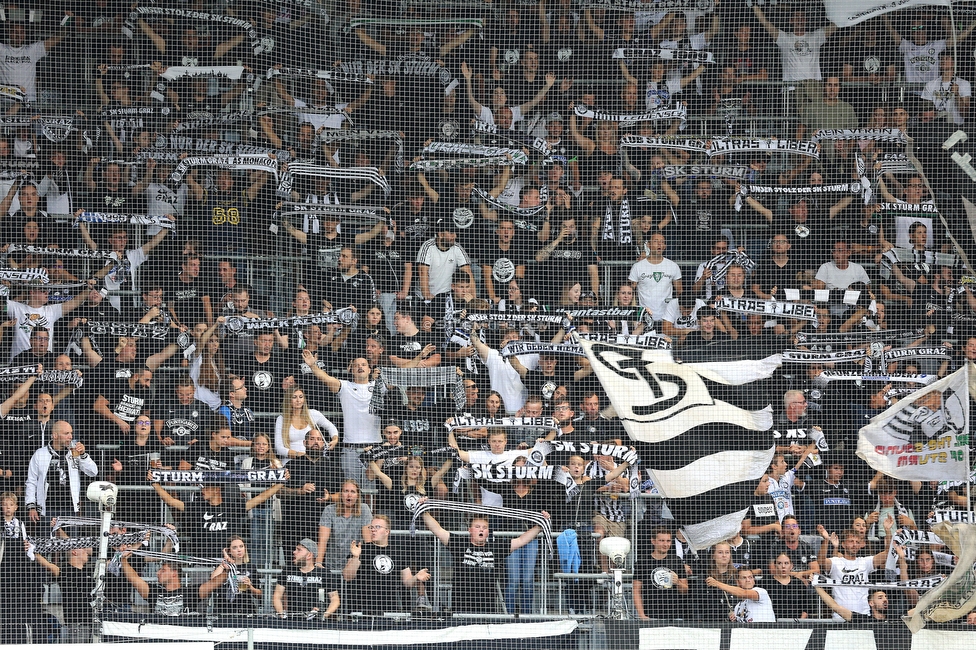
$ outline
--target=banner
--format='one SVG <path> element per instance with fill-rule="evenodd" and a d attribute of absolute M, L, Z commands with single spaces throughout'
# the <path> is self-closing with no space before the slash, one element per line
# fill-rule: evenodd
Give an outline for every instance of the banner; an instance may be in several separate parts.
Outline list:
<path fill-rule="evenodd" d="M 969 415 L 969 388 L 968 379 L 971 363 L 967 363 L 960 370 L 913 393 L 873 418 L 869 424 L 860 430 L 856 454 L 873 468 L 897 479 L 915 481 L 966 480 L 969 475 L 968 453 Z"/>
<path fill-rule="evenodd" d="M 358 322 L 358 314 L 350 308 L 344 308 L 331 312 L 281 318 L 273 318 L 263 319 L 234 316 L 227 317 L 224 327 L 227 332 L 237 335 L 242 335 L 253 331 L 300 327 L 316 324 L 332 324 L 351 325 Z"/>
<path fill-rule="evenodd" d="M 828 20 L 839 27 L 849 27 L 888 13 L 912 7 L 937 5 L 942 6 L 950 6 L 950 0 L 823 0 Z"/>
<path fill-rule="evenodd" d="M 643 464 L 691 546 L 700 550 L 735 534 L 754 499 L 755 486 L 772 459 L 774 448 L 768 432 L 773 423 L 770 393 L 765 383 L 781 365 L 778 355 L 759 361 L 700 363 L 675 363 L 669 353 L 594 342 L 577 337 L 629 437 L 644 444 L 637 447 Z"/>
<path fill-rule="evenodd" d="M 970 524 L 951 524 L 947 522 L 940 522 L 933 527 L 933 532 L 946 543 L 958 559 L 957 564 L 945 582 L 922 596 L 913 610 L 909 610 L 909 616 L 904 619 L 912 633 L 917 633 L 929 622 L 944 622 L 963 618 L 976 607 L 976 525 Z"/>
<path fill-rule="evenodd" d="M 712 52 L 702 50 L 665 48 L 616 48 L 612 54 L 612 59 L 659 59 L 667 61 L 679 61 L 700 64 L 716 62 Z"/>
<path fill-rule="evenodd" d="M 666 165 L 662 168 L 653 170 L 652 173 L 668 178 L 705 176 L 723 178 L 735 180 L 744 180 L 751 170 L 748 166 L 740 165 L 710 165 L 685 164 L 681 165 Z"/>
<path fill-rule="evenodd" d="M 814 304 L 783 302 L 772 300 L 767 301 L 758 299 L 734 298 L 727 296 L 722 296 L 715 301 L 715 310 L 747 314 L 757 314 L 769 316 L 780 316 L 794 319 L 818 322 Z"/>
<path fill-rule="evenodd" d="M 175 470 L 149 470 L 152 483 L 201 484 L 275 483 L 285 483 L 288 479 L 288 469 L 273 469 L 232 471 L 189 470 L 185 471 Z"/>
<path fill-rule="evenodd" d="M 565 354 L 577 356 L 585 356 L 581 347 L 577 345 L 569 344 L 538 343 L 530 342 L 510 342 L 503 347 L 500 351 L 501 355 L 506 358 L 514 356 L 533 354 L 561 355 Z"/>
<path fill-rule="evenodd" d="M 620 145 L 626 147 L 677 149 L 704 153 L 710 157 L 712 156 L 753 151 L 780 152 L 796 154 L 819 158 L 819 146 L 816 142 L 773 139 L 715 138 L 706 140 L 698 138 L 654 137 L 630 135 L 620 137 Z"/>

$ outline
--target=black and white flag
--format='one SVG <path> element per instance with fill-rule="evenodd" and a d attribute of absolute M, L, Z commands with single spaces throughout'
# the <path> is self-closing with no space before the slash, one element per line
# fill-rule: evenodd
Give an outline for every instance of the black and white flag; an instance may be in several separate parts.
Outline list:
<path fill-rule="evenodd" d="M 642 444 L 636 445 L 643 464 L 693 548 L 702 549 L 735 534 L 754 499 L 753 491 L 773 457 L 774 447 L 768 431 L 773 423 L 770 393 L 763 386 L 781 364 L 778 355 L 759 361 L 707 363 L 676 363 L 668 352 L 627 347 L 578 339 L 630 438 Z"/>

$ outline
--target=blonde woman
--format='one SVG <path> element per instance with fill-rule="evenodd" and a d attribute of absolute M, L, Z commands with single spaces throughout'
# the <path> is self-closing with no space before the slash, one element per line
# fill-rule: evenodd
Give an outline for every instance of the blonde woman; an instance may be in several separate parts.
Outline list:
<path fill-rule="evenodd" d="M 262 590 L 251 581 L 257 578 L 257 573 L 251 561 L 246 544 L 240 536 L 234 536 L 229 541 L 227 547 L 223 549 L 223 563 L 214 569 L 209 579 L 199 587 L 198 593 L 200 600 L 205 600 L 224 585 L 225 589 L 214 597 L 213 608 L 215 613 L 230 615 L 246 615 L 256 613 L 256 605 L 261 602 Z M 228 582 L 236 582 L 236 592 Z"/>
<path fill-rule="evenodd" d="M 340 437 L 337 428 L 320 412 L 314 409 L 309 409 L 305 397 L 304 391 L 300 388 L 294 388 L 287 392 L 281 408 L 281 415 L 277 418 L 275 428 L 275 450 L 285 463 L 294 458 L 303 456 L 305 452 L 304 441 L 306 434 L 313 428 L 324 434 L 328 433 L 330 440 L 327 446 L 328 450 L 334 449 Z"/>

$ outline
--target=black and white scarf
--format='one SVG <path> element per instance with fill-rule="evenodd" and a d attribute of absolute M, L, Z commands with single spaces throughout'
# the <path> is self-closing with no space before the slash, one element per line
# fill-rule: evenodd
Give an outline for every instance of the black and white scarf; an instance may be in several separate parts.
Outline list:
<path fill-rule="evenodd" d="M 286 469 L 269 468 L 262 470 L 246 470 L 238 471 L 226 470 L 222 471 L 212 470 L 150 470 L 150 482 L 155 483 L 168 483 L 190 485 L 215 485 L 249 483 L 259 483 L 274 484 L 283 483 L 288 480 L 288 474 Z"/>
<path fill-rule="evenodd" d="M 21 269 L 17 270 L 6 268 L 0 269 L 0 281 L 9 282 L 32 282 L 39 281 L 44 284 L 51 282 L 46 269 L 40 268 Z"/>
<path fill-rule="evenodd" d="M 120 528 L 131 529 L 154 532 L 163 535 L 171 542 L 175 552 L 179 552 L 180 546 L 179 538 L 175 530 L 165 526 L 131 522 L 112 521 L 112 525 Z M 102 519 L 68 516 L 54 518 L 52 529 L 53 532 L 65 527 L 87 526 L 100 527 Z"/>
<path fill-rule="evenodd" d="M 817 317 L 814 305 L 808 304 L 746 298 L 735 298 L 728 296 L 721 296 L 716 301 L 714 306 L 716 310 L 747 314 L 756 314 L 768 316 L 781 316 L 787 318 L 817 322 Z"/>
<path fill-rule="evenodd" d="M 857 382 L 870 381 L 875 381 L 888 383 L 893 382 L 902 382 L 926 385 L 939 379 L 936 375 L 914 374 L 904 374 L 866 373 L 859 371 L 824 370 L 817 379 L 824 381 L 853 381 Z"/>
<path fill-rule="evenodd" d="M 672 349 L 672 344 L 668 337 L 656 334 L 650 334 L 630 335 L 606 333 L 583 333 L 576 331 L 573 336 L 583 339 L 610 343 L 648 349 Z"/>
<path fill-rule="evenodd" d="M 574 0 L 573 6 L 579 9 L 600 9 L 640 11 L 646 11 L 650 8 L 645 0 Z M 682 10 L 710 12 L 714 10 L 714 0 L 656 0 L 651 8 L 655 11 L 676 10 Z"/>
<path fill-rule="evenodd" d="M 395 59 L 342 61 L 337 64 L 337 71 L 347 74 L 362 76 L 407 76 L 424 77 L 442 85 L 444 94 L 448 95 L 459 85 L 459 81 L 452 72 L 426 55 L 417 54 L 415 55 L 404 55 Z"/>
<path fill-rule="evenodd" d="M 729 267 L 733 265 L 739 265 L 748 273 L 752 272 L 758 264 L 744 252 L 736 250 L 720 254 L 712 258 L 705 263 L 704 270 L 711 270 L 711 282 L 721 284 L 727 274 Z"/>
<path fill-rule="evenodd" d="M 516 164 L 513 160 L 506 156 L 477 157 L 454 159 L 422 159 L 412 162 L 409 168 L 412 171 L 425 171 L 445 169 L 466 168 L 477 168 L 495 166 L 512 166 Z"/>
<path fill-rule="evenodd" d="M 273 67 L 268 69 L 265 78 L 269 80 L 277 76 L 286 76 L 312 78 L 316 78 L 331 81 L 356 83 L 373 84 L 373 80 L 366 75 L 344 72 L 336 70 L 325 70 L 289 67 L 285 68 Z"/>
<path fill-rule="evenodd" d="M 189 156 L 180 160 L 176 168 L 172 173 L 170 178 L 173 183 L 180 183 L 193 166 L 208 166 L 226 169 L 236 169 L 261 171 L 273 174 L 277 179 L 278 175 L 278 159 L 267 154 L 229 155 L 218 154 L 209 156 Z"/>
<path fill-rule="evenodd" d="M 551 526 L 549 518 L 539 513 L 532 511 L 479 504 L 429 499 L 416 506 L 411 523 L 411 534 L 416 532 L 416 521 L 426 512 L 432 510 L 445 510 L 470 514 L 474 516 L 493 516 L 521 520 L 540 527 L 550 556 L 553 554 L 553 544 Z"/>
<path fill-rule="evenodd" d="M 612 201 L 608 201 L 606 205 L 601 240 L 605 242 L 609 241 L 621 245 L 628 245 L 632 243 L 632 233 L 629 201 L 626 197 L 622 199 L 618 211 Z"/>
<path fill-rule="evenodd" d="M 699 64 L 716 63 L 712 52 L 701 50 L 665 48 L 616 48 L 612 54 L 612 58 L 633 60 L 642 59 L 659 59 L 667 61 L 678 61 Z"/>
<path fill-rule="evenodd" d="M 251 39 L 251 49 L 256 56 L 273 47 L 273 43 L 268 39 L 262 39 L 260 35 L 250 22 L 233 16 L 215 14 L 180 8 L 149 6 L 139 6 L 131 11 L 122 27 L 121 31 L 128 39 L 132 40 L 138 20 L 152 17 L 182 19 L 176 22 L 194 21 L 211 23 L 213 27 L 222 26 L 232 26 L 244 32 Z"/>
<path fill-rule="evenodd" d="M 685 105 L 679 103 L 676 108 L 662 109 L 634 114 L 621 114 L 611 113 L 595 110 L 582 104 L 575 107 L 574 112 L 579 116 L 602 121 L 608 121 L 629 124 L 643 121 L 674 120 L 681 120 L 681 130 L 685 128 L 687 117 L 687 109 Z"/>
<path fill-rule="evenodd" d="M 311 314 L 303 316 L 296 316 L 285 318 L 248 318 L 237 316 L 229 316 L 222 327 L 225 332 L 240 336 L 254 331 L 290 328 L 302 328 L 308 325 L 317 325 L 340 324 L 346 326 L 351 326 L 358 322 L 358 314 L 350 308 L 342 308 L 332 312 Z"/>
<path fill-rule="evenodd" d="M 404 158 L 404 148 L 403 139 L 399 131 L 354 129 L 323 129 L 317 136 L 318 141 L 328 144 L 339 142 L 356 142 L 366 140 L 387 139 L 392 140 L 396 148 L 393 167 L 395 173 L 399 174 L 403 172 Z"/>
<path fill-rule="evenodd" d="M 477 187 L 473 188 L 473 194 L 483 200 L 494 209 L 526 218 L 534 216 L 545 210 L 549 199 L 548 185 L 543 185 L 538 188 L 540 200 L 540 205 L 528 208 L 522 208 L 499 201 L 494 197 L 489 192 Z"/>
<path fill-rule="evenodd" d="M 36 377 L 38 381 L 54 384 L 81 387 L 83 383 L 83 377 L 76 371 L 47 370 L 37 375 L 37 365 L 28 365 L 3 368 L 0 368 L 0 383 L 11 382 L 20 383 L 30 377 Z"/>
<path fill-rule="evenodd" d="M 850 344 L 862 344 L 869 341 L 915 340 L 925 335 L 924 328 L 902 331 L 892 330 L 873 331 L 869 330 L 843 333 L 836 332 L 818 333 L 797 332 L 795 339 L 798 344 L 818 344 L 827 343 Z"/>
<path fill-rule="evenodd" d="M 168 326 L 149 323 L 141 323 L 88 321 L 88 333 L 95 335 L 102 335 L 116 337 L 147 338 L 158 340 L 165 340 L 169 337 L 172 330 Z"/>
<path fill-rule="evenodd" d="M 377 167 L 337 167 L 323 166 L 306 163 L 297 162 L 289 164 L 287 171 L 281 174 L 279 181 L 278 196 L 290 195 L 293 179 L 295 174 L 334 179 L 343 179 L 357 181 L 368 181 L 380 187 L 386 196 L 390 194 L 391 188 L 386 178 Z"/>
<path fill-rule="evenodd" d="M 247 111 L 238 111 L 231 113 L 219 113 L 213 114 L 202 112 L 196 112 L 192 113 L 190 119 L 181 120 L 173 129 L 173 133 L 179 133 L 201 129 L 209 129 L 236 126 L 242 123 L 251 122 L 253 115 Z"/>
<path fill-rule="evenodd" d="M 931 576 L 901 581 L 881 582 L 861 582 L 857 583 L 857 588 L 890 590 L 927 589 L 934 588 L 946 580 L 946 576 L 936 575 Z M 812 574 L 810 584 L 814 587 L 820 586 L 835 587 L 843 586 L 846 587 L 850 586 L 848 583 L 818 574 Z"/>
<path fill-rule="evenodd" d="M 895 128 L 883 128 L 879 129 L 821 129 L 815 132 L 809 141 L 813 142 L 847 140 L 869 140 L 901 144 L 907 144 L 907 137 L 905 133 Z"/>
<path fill-rule="evenodd" d="M 744 165 L 710 165 L 684 164 L 682 165 L 667 165 L 659 169 L 652 170 L 653 174 L 667 178 L 678 178 L 703 176 L 736 180 L 744 180 L 752 169 Z"/>
<path fill-rule="evenodd" d="M 438 154 L 463 155 L 487 157 L 504 156 L 510 156 L 513 162 L 517 164 L 526 164 L 530 161 L 528 155 L 519 148 L 491 146 L 476 144 L 448 142 L 438 142 L 429 142 L 423 149 L 423 155 Z"/>
<path fill-rule="evenodd" d="M 168 135 L 161 135 L 157 137 L 152 147 L 141 149 L 136 156 L 136 160 L 142 162 L 151 158 L 156 161 L 177 164 L 185 154 L 211 155 L 248 156 L 254 155 L 273 156 L 280 163 L 291 161 L 291 151 L 271 147 L 195 137 L 187 135 L 180 135 L 175 133 Z"/>
<path fill-rule="evenodd" d="M 29 550 L 27 554 L 32 560 L 35 553 L 46 556 L 55 553 L 59 553 L 81 548 L 99 548 L 101 536 L 91 536 L 89 537 L 71 537 L 67 538 L 57 537 L 28 537 Z M 108 535 L 110 548 L 124 545 L 143 544 L 146 540 L 146 532 L 137 532 L 121 534 L 112 534 Z"/>
<path fill-rule="evenodd" d="M 553 343 L 541 343 L 518 341 L 513 341 L 505 345 L 500 351 L 501 356 L 507 358 L 509 357 L 530 354 L 566 354 L 576 356 L 586 356 L 581 345 L 562 343 L 557 344 Z"/>
<path fill-rule="evenodd" d="M 155 226 L 162 228 L 171 230 L 175 229 L 175 222 L 164 215 L 148 215 L 113 213 L 92 212 L 85 211 L 76 217 L 73 224 L 76 228 L 81 222 L 90 223 L 112 223 L 138 225 Z"/>
<path fill-rule="evenodd" d="M 814 352 L 802 350 L 785 350 L 782 354 L 782 359 L 784 363 L 816 364 L 849 362 L 863 359 L 867 356 L 867 352 L 862 348 L 848 350 L 843 350 L 835 352 Z"/>
<path fill-rule="evenodd" d="M 373 390 L 371 401 L 369 407 L 370 413 L 381 413 L 385 407 L 385 386 L 398 388 L 406 404 L 406 388 L 416 386 L 426 387 L 451 386 L 451 392 L 456 408 L 461 409 L 466 402 L 462 378 L 454 366 L 449 367 L 411 368 L 399 368 L 385 367 L 381 369 L 381 377 L 380 382 L 383 386 Z"/>
<path fill-rule="evenodd" d="M 117 262 L 119 261 L 119 255 L 113 251 L 82 249 L 51 248 L 32 245 L 14 244 L 10 244 L 7 249 L 7 253 L 13 253 L 20 252 L 29 255 L 39 255 L 59 257 L 71 257 L 87 259 L 110 259 Z M 46 278 L 47 273 L 45 269 L 27 269 L 26 272 L 43 272 Z"/>

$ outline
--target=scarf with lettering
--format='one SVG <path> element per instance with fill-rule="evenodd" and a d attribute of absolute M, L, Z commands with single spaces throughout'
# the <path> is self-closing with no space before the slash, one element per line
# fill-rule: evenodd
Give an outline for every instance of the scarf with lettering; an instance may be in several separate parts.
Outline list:
<path fill-rule="evenodd" d="M 902 382 L 926 385 L 939 379 L 936 375 L 914 374 L 904 374 L 866 373 L 859 371 L 849 371 L 825 370 L 819 375 L 818 379 L 824 381 L 850 381 L 861 382 L 865 381 L 892 382 Z"/>
<path fill-rule="evenodd" d="M 588 340 L 611 343 L 633 347 L 649 349 L 671 349 L 672 345 L 668 337 L 656 334 L 625 335 L 621 334 L 603 333 L 583 333 L 576 331 L 572 335 L 579 338 Z"/>
<path fill-rule="evenodd" d="M 32 560 L 35 553 L 47 556 L 53 553 L 57 553 L 84 548 L 99 548 L 101 536 L 91 536 L 89 537 L 71 537 L 67 538 L 57 537 L 28 537 L 28 543 L 30 547 L 28 551 L 28 555 Z M 109 534 L 109 546 L 114 547 L 125 545 L 143 544 L 146 540 L 146 532 L 136 532 L 123 534 Z"/>
<path fill-rule="evenodd" d="M 165 340 L 169 337 L 172 330 L 167 326 L 163 325 L 140 323 L 87 321 L 89 334 L 117 337 L 150 338 L 157 340 Z"/>
<path fill-rule="evenodd" d="M 461 83 L 450 70 L 440 65 L 434 60 L 425 55 L 403 55 L 395 59 L 340 61 L 336 67 L 338 71 L 348 74 L 364 76 L 370 75 L 377 76 L 409 76 L 426 78 L 441 85 L 445 96 L 450 94 Z"/>
<path fill-rule="evenodd" d="M 317 136 L 317 140 L 327 144 L 338 142 L 357 142 L 367 140 L 388 139 L 392 140 L 397 149 L 394 158 L 394 171 L 398 174 L 403 172 L 404 148 L 402 135 L 399 131 L 355 129 L 323 129 Z"/>
<path fill-rule="evenodd" d="M 747 298 L 738 299 L 727 296 L 717 298 L 715 305 L 716 310 L 747 314 L 758 314 L 768 316 L 782 316 L 788 318 L 817 322 L 817 317 L 814 306 L 809 304 Z"/>
<path fill-rule="evenodd" d="M 942 583 L 946 578 L 940 575 L 936 575 L 909 580 L 885 582 L 859 582 L 854 585 L 818 574 L 812 574 L 810 584 L 814 587 L 820 586 L 835 587 L 849 587 L 854 586 L 858 588 L 887 590 L 930 589 Z"/>
<path fill-rule="evenodd" d="M 425 387 L 450 386 L 456 409 L 462 408 L 466 402 L 462 378 L 454 366 L 449 367 L 409 368 L 399 368 L 385 367 L 381 369 L 381 378 L 380 382 L 383 386 L 373 390 L 371 401 L 369 407 L 370 413 L 381 413 L 385 407 L 385 395 L 387 386 L 399 389 L 404 403 L 407 403 L 406 389 L 410 387 Z"/>
<path fill-rule="evenodd" d="M 617 48 L 612 54 L 612 59 L 659 59 L 667 61 L 679 61 L 697 64 L 716 63 L 712 52 L 692 49 L 658 48 Z"/>
<path fill-rule="evenodd" d="M 585 356 L 582 347 L 578 345 L 563 343 L 556 344 L 552 343 L 539 343 L 519 341 L 514 341 L 507 344 L 500 350 L 500 354 L 506 358 L 513 356 L 532 354 L 565 354 L 577 356 Z"/>
<path fill-rule="evenodd" d="M 279 164 L 292 160 L 291 151 L 266 146 L 238 143 L 179 134 L 175 132 L 168 135 L 159 135 L 151 147 L 141 149 L 135 157 L 136 161 L 143 162 L 151 158 L 157 162 L 179 164 L 182 158 L 187 154 L 204 155 L 252 156 L 274 157 Z"/>
<path fill-rule="evenodd" d="M 255 55 L 260 55 L 273 46 L 273 42 L 269 39 L 262 39 L 260 34 L 250 22 L 233 16 L 216 14 L 180 8 L 149 6 L 138 6 L 131 11 L 121 29 L 122 32 L 130 41 L 137 30 L 137 23 L 140 19 L 155 18 L 163 18 L 182 19 L 176 22 L 210 22 L 212 27 L 225 26 L 234 27 L 245 33 L 251 42 L 251 49 Z"/>
<path fill-rule="evenodd" d="M 320 313 L 284 318 L 248 318 L 237 316 L 228 316 L 222 328 L 226 333 L 234 334 L 240 336 L 252 331 L 291 328 L 302 328 L 308 325 L 319 324 L 317 325 L 338 324 L 346 326 L 352 326 L 358 322 L 358 314 L 350 308 L 344 308 L 326 313 Z"/>
<path fill-rule="evenodd" d="M 328 81 L 373 84 L 373 80 L 366 75 L 344 72 L 336 70 L 325 70 L 301 68 L 289 67 L 273 67 L 268 69 L 265 77 L 269 80 L 278 76 L 286 76 L 322 79 Z"/>
<path fill-rule="evenodd" d="M 175 183 L 180 183 L 193 166 L 209 166 L 224 169 L 232 169 L 261 171 L 273 174 L 277 179 L 278 175 L 278 159 L 267 154 L 237 155 L 189 156 L 181 159 L 169 178 Z"/>
<path fill-rule="evenodd" d="M 334 179 L 344 179 L 356 181 L 368 181 L 381 188 L 387 196 L 391 193 L 391 188 L 387 179 L 377 167 L 335 167 L 316 165 L 308 163 L 295 162 L 288 165 L 288 170 L 282 173 L 279 180 L 278 195 L 282 196 L 290 192 L 293 182 L 293 178 L 295 174 Z"/>
<path fill-rule="evenodd" d="M 493 516 L 521 520 L 540 527 L 549 555 L 553 555 L 553 546 L 551 526 L 549 518 L 532 511 L 479 504 L 430 499 L 416 505 L 411 523 L 411 535 L 416 532 L 416 521 L 426 512 L 432 510 L 445 510 L 470 514 L 474 516 Z"/>
<path fill-rule="evenodd" d="M 507 147 L 488 146 L 477 144 L 442 142 L 429 142 L 423 149 L 423 155 L 438 154 L 464 155 L 488 157 L 503 156 L 511 156 L 512 161 L 517 164 L 526 164 L 530 161 L 528 155 L 520 149 Z"/>
<path fill-rule="evenodd" d="M 13 253 L 20 252 L 29 255 L 40 255 L 60 257 L 71 257 L 87 259 L 110 259 L 114 261 L 119 261 L 119 257 L 117 253 L 113 251 L 82 249 L 51 248 L 32 245 L 10 244 L 7 249 L 7 253 Z M 47 273 L 45 269 L 28 269 L 21 272 L 43 272 L 46 278 Z M 0 279 L 8 279 L 8 278 L 0 276 Z M 6 271 L 6 269 L 0 271 L 1 272 Z"/>
<path fill-rule="evenodd" d="M 659 169 L 652 170 L 652 174 L 666 178 L 676 178 L 704 176 L 718 178 L 724 178 L 742 181 L 751 171 L 750 167 L 743 165 L 734 165 L 682 164 L 680 165 L 666 165 Z"/>
<path fill-rule="evenodd" d="M 175 230 L 175 222 L 164 215 L 147 215 L 114 213 L 92 212 L 85 211 L 76 217 L 73 226 L 76 227 L 82 222 L 89 223 L 113 223 L 137 225 L 157 226 L 166 229 Z"/>
<path fill-rule="evenodd" d="M 799 332 L 795 335 L 796 344 L 821 344 L 825 343 L 848 344 L 861 344 L 871 341 L 890 341 L 904 339 L 913 340 L 924 336 L 924 328 L 901 331 L 893 330 L 871 331 L 862 331 L 842 333 L 838 332 L 815 333 Z"/>
<path fill-rule="evenodd" d="M 785 350 L 782 354 L 782 359 L 784 363 L 808 363 L 813 364 L 849 362 L 863 359 L 867 356 L 867 352 L 862 348 L 857 349 L 845 350 L 834 352 L 812 352 L 804 350 Z"/>
<path fill-rule="evenodd" d="M 538 188 L 540 204 L 534 207 L 522 208 L 499 201 L 488 192 L 477 187 L 473 188 L 473 194 L 483 200 L 494 209 L 526 218 L 536 215 L 545 210 L 549 199 L 548 185 L 542 185 Z"/>
<path fill-rule="evenodd" d="M 0 269 L 0 281 L 19 282 L 34 282 L 39 281 L 43 284 L 48 284 L 50 281 L 46 269 L 40 268 L 35 268 L 16 270 L 5 268 Z"/>
<path fill-rule="evenodd" d="M 635 114 L 618 114 L 599 111 L 581 104 L 575 107 L 574 112 L 579 116 L 602 121 L 608 121 L 628 124 L 632 124 L 643 121 L 674 120 L 681 120 L 680 129 L 685 130 L 687 118 L 687 107 L 683 104 L 679 103 L 676 108 L 661 109 Z"/>
<path fill-rule="evenodd" d="M 649 10 L 647 0 L 575 0 L 573 6 L 579 9 L 601 9 L 643 11 Z M 714 10 L 714 0 L 657 0 L 653 4 L 653 11 L 680 10 L 699 11 L 710 12 Z"/>
<path fill-rule="evenodd" d="M 821 129 L 815 132 L 810 139 L 811 142 L 846 140 L 868 140 L 901 144 L 907 144 L 907 137 L 905 133 L 895 128 L 882 128 L 878 129 Z"/>
<path fill-rule="evenodd" d="M 803 197 L 812 195 L 831 194 L 841 194 L 864 195 L 864 200 L 867 205 L 870 196 L 866 192 L 866 188 L 861 183 L 853 182 L 828 185 L 798 186 L 785 187 L 779 186 L 741 185 L 735 204 L 736 211 L 741 211 L 743 198 L 752 194 L 766 194 L 787 195 Z"/>
<path fill-rule="evenodd" d="M 619 210 L 616 210 L 613 201 L 608 201 L 606 205 L 601 241 L 610 241 L 616 244 L 623 245 L 628 245 L 632 243 L 632 236 L 629 199 L 623 198 L 620 203 Z"/>
<path fill-rule="evenodd" d="M 201 129 L 208 129 L 237 126 L 242 123 L 251 121 L 253 116 L 249 111 L 238 111 L 230 113 L 215 113 L 193 112 L 188 119 L 181 120 L 173 129 L 173 133 L 179 133 Z"/>
<path fill-rule="evenodd" d="M 466 168 L 477 168 L 493 166 L 512 166 L 516 164 L 513 160 L 506 156 L 477 157 L 454 159 L 422 159 L 412 162 L 409 168 L 412 171 L 425 171 L 445 169 Z"/>
<path fill-rule="evenodd" d="M 240 471 L 224 470 L 150 470 L 151 478 L 150 483 L 168 483 L 190 485 L 215 485 L 249 483 L 263 483 L 272 484 L 283 483 L 288 480 L 287 469 L 271 469 L 262 470 L 244 470 Z"/>

